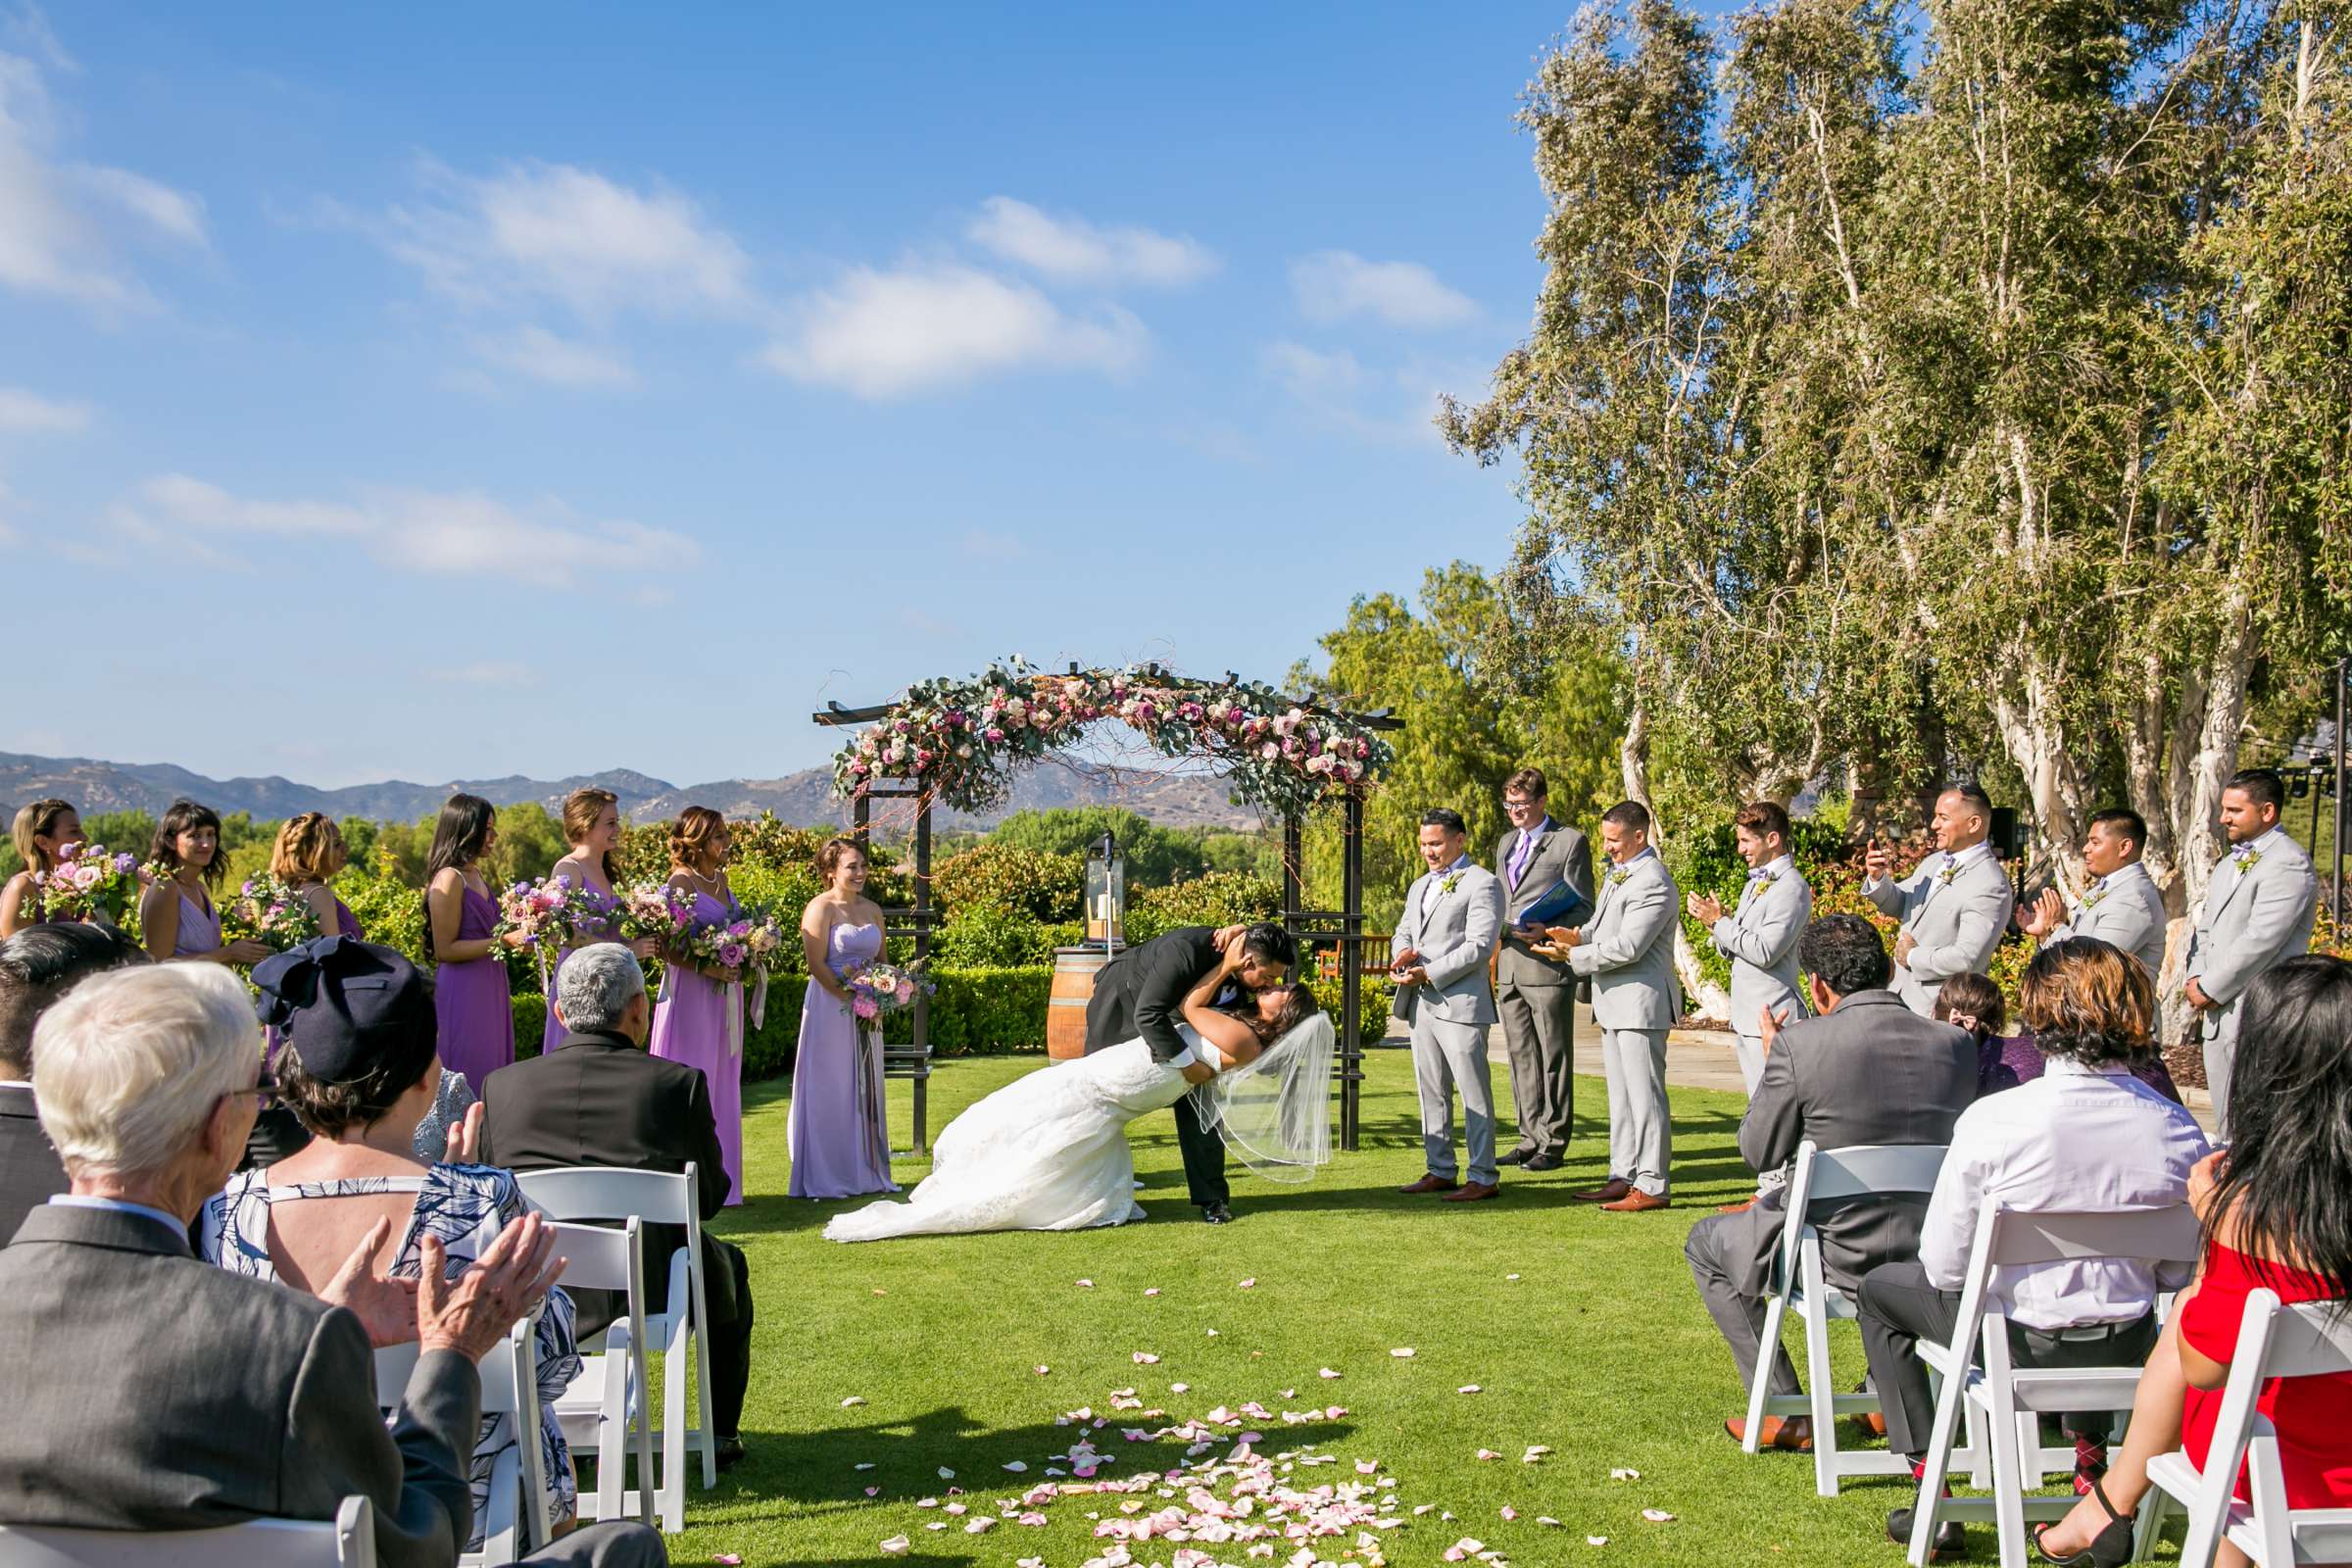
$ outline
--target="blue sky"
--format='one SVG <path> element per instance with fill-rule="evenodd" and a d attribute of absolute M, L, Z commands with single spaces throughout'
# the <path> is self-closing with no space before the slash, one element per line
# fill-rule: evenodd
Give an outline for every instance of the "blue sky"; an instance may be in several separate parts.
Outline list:
<path fill-rule="evenodd" d="M 1502 559 L 1518 514 L 1510 474 L 1447 455 L 1426 421 L 1437 390 L 1472 395 L 1529 318 L 1542 201 L 1512 110 L 1565 6 L 827 7 L 55 5 L 46 13 L 0 0 L 0 546 L 20 674 L 0 700 L 0 747 L 336 782 L 639 767 L 679 782 L 787 772 L 830 754 L 807 712 L 1012 655 L 1281 676 L 1360 592 L 1412 589 L 1429 564 Z"/>

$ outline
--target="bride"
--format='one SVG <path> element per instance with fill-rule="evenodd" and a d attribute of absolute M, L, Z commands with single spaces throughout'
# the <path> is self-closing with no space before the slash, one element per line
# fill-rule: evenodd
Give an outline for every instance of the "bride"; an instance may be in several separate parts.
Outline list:
<path fill-rule="evenodd" d="M 1258 1173 L 1277 1180 L 1304 1181 L 1329 1158 L 1329 1089 L 1335 1035 L 1329 1020 L 1303 984 L 1275 985 L 1221 1008 L 1213 1004 L 1244 957 L 1238 943 L 1184 1000 L 1181 1033 L 1191 1054 L 1216 1070 L 1218 1076 L 1194 1089 L 1182 1074 L 1188 1058 L 1156 1062 L 1141 1038 L 1104 1048 L 1073 1061 L 1029 1073 L 974 1103 L 943 1130 L 935 1144 L 932 1173 L 903 1201 L 880 1201 L 831 1219 L 823 1234 L 836 1242 L 862 1242 L 901 1236 L 1020 1229 L 1068 1230 L 1124 1223 L 1145 1217 L 1135 1200 L 1127 1123 L 1194 1094 L 1203 1126 L 1215 1125 L 1230 1149 Z"/>

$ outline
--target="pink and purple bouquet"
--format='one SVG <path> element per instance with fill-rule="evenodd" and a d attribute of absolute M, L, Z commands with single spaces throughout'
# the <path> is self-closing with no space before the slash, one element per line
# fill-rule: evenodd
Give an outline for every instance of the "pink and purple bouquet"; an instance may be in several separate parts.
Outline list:
<path fill-rule="evenodd" d="M 141 882 L 137 859 L 129 854 L 110 854 L 103 844 L 66 844 L 60 848 L 57 867 L 33 875 L 33 886 L 43 913 L 50 919 L 68 921 L 99 919 L 120 926 L 135 903 Z"/>
<path fill-rule="evenodd" d="M 620 891 L 616 914 L 620 940 L 632 942 L 650 936 L 665 949 L 675 949 L 694 928 L 695 899 L 692 894 L 667 882 L 640 882 Z"/>
<path fill-rule="evenodd" d="M 237 896 L 220 906 L 223 941 L 248 940 L 258 942 L 275 952 L 285 952 L 321 934 L 316 910 L 295 889 L 271 875 L 263 874 L 244 881 Z"/>
<path fill-rule="evenodd" d="M 874 1021 L 912 1005 L 918 994 L 927 996 L 937 989 L 934 983 L 911 966 L 900 966 L 877 960 L 848 971 L 841 977 L 850 994 L 849 1010 L 861 1020 Z"/>
<path fill-rule="evenodd" d="M 774 913 L 762 906 L 739 906 L 724 920 L 694 923 L 679 946 L 692 961 L 702 966 L 764 972 L 778 966 L 790 935 Z"/>
<path fill-rule="evenodd" d="M 508 932 L 521 932 L 526 944 L 545 955 L 571 946 L 576 936 L 600 941 L 612 920 L 611 906 L 584 885 L 575 885 L 568 877 L 555 876 L 538 882 L 518 881 L 502 893 L 499 900 L 500 915 L 494 934 L 502 939 Z"/>

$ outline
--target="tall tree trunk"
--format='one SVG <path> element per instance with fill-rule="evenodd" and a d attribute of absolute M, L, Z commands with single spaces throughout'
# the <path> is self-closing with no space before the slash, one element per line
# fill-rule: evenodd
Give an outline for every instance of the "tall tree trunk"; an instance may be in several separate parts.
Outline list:
<path fill-rule="evenodd" d="M 2007 678 L 1996 678 L 1991 707 L 2005 751 L 2026 781 L 2035 836 L 2031 863 L 2050 865 L 2069 888 L 2082 886 L 2083 874 L 2081 845 L 2087 816 L 2082 773 L 2071 754 L 2051 671 L 2030 648 L 2022 648 L 2012 658 Z"/>
<path fill-rule="evenodd" d="M 2234 771 L 2248 704 L 2248 685 L 2255 657 L 2256 636 L 2248 594 L 2241 581 L 2233 584 L 2223 607 L 2213 654 L 2201 674 L 2206 700 L 2193 753 L 2174 760 L 2176 793 L 2186 793 L 2185 808 L 2175 821 L 2185 896 L 2191 906 L 2202 900 L 2212 869 L 2225 851 L 2217 820 L 2222 791 Z"/>

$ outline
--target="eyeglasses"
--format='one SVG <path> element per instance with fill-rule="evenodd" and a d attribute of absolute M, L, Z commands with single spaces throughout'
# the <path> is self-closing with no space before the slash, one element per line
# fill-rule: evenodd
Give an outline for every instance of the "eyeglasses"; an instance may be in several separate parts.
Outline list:
<path fill-rule="evenodd" d="M 1500 802 L 1507 810 L 1531 810 L 1540 808 L 1544 803 L 1536 800 L 1514 800 L 1506 796 Z"/>
<path fill-rule="evenodd" d="M 221 1098 L 238 1098 L 246 1094 L 256 1094 L 258 1109 L 268 1109 L 274 1103 L 280 1094 L 280 1087 L 271 1070 L 266 1065 L 257 1077 L 257 1081 L 251 1090 L 233 1091 Z"/>

